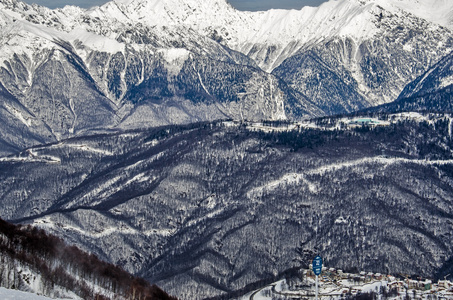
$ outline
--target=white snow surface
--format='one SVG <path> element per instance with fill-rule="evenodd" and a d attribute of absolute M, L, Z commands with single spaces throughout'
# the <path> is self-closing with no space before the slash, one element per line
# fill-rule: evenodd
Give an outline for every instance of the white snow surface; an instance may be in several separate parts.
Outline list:
<path fill-rule="evenodd" d="M 419 17 L 451 29 L 453 28 L 453 1 L 449 0 L 380 0 L 386 5 L 390 5 L 411 13 Z"/>
<path fill-rule="evenodd" d="M 453 75 L 450 75 L 450 76 L 442 78 L 440 83 L 439 88 L 444 88 L 449 86 L 453 84 Z"/>
<path fill-rule="evenodd" d="M 410 12 L 417 16 L 442 25 L 448 24 L 452 14 L 453 6 L 453 1 L 443 0 L 331 0 L 317 7 L 304 7 L 300 10 L 293 10 L 273 9 L 266 11 L 253 12 L 239 11 L 235 9 L 224 0 L 148 0 L 114 0 L 90 11 L 89 14 L 94 17 L 104 18 L 109 17 L 121 22 L 139 22 L 151 26 L 177 26 L 181 25 L 188 26 L 202 33 L 207 33 L 213 28 L 220 28 L 219 33 L 226 32 L 233 36 L 228 44 L 232 45 L 236 42 L 240 44 L 249 43 L 274 43 L 295 40 L 306 41 L 334 35 L 353 35 L 358 38 L 368 36 L 376 32 L 377 28 L 369 22 L 377 6 L 396 12 L 400 9 Z"/>
<path fill-rule="evenodd" d="M 225 0 L 114 0 L 101 6 L 86 10 L 72 6 L 61 9 L 52 10 L 34 5 L 21 10 L 10 4 L 16 0 L 0 0 L 0 44 L 6 45 L 15 52 L 30 45 L 17 44 L 17 48 L 11 48 L 11 43 L 26 34 L 40 37 L 39 41 L 29 38 L 32 43 L 46 43 L 61 38 L 75 45 L 81 44 L 89 49 L 113 53 L 124 50 L 125 45 L 116 41 L 118 33 L 123 28 L 140 25 L 155 29 L 166 27 L 175 29 L 188 28 L 200 34 L 210 36 L 215 33 L 223 38 L 222 43 L 247 55 L 255 45 L 275 46 L 276 55 L 269 61 L 259 63 L 264 70 L 269 71 L 278 66 L 284 58 L 291 56 L 304 47 L 334 37 L 348 37 L 358 42 L 372 37 L 383 29 L 376 26 L 376 17 L 383 9 L 397 15 L 402 16 L 407 12 L 436 24 L 453 29 L 453 1 L 449 0 L 331 0 L 316 7 L 306 6 L 299 10 L 290 10 L 274 9 L 256 12 L 238 11 Z M 0 46 L 0 62 L 8 54 L 4 48 Z M 29 22 L 30 16 L 36 16 L 38 22 Z M 86 53 L 79 53 L 82 57 L 86 57 Z M 19 2 L 23 7 L 27 4 Z M 171 56 L 176 53 L 167 53 Z"/>
<path fill-rule="evenodd" d="M 308 44 L 316 43 L 334 37 L 348 37 L 358 41 L 370 38 L 381 30 L 375 24 L 376 15 L 383 9 L 399 15 L 404 11 L 437 24 L 448 27 L 453 28 L 453 1 L 443 0 L 330 0 L 317 7 L 306 6 L 299 10 L 292 10 L 272 9 L 267 11 L 251 12 L 234 10 L 225 0 L 152 0 L 148 1 L 140 0 L 115 0 L 88 12 L 91 16 L 103 19 L 110 17 L 122 23 L 133 22 L 145 24 L 152 27 L 167 26 L 182 26 L 190 28 L 204 35 L 209 35 L 216 31 L 223 39 L 222 43 L 247 55 L 255 45 L 277 46 L 277 53 L 275 61 L 260 66 L 269 72 L 280 63 L 284 57 L 289 57 Z"/>
<path fill-rule="evenodd" d="M 7 300 L 52 300 L 52 298 L 50 298 L 31 293 L 29 293 L 21 291 L 8 289 L 1 287 L 0 288 L 0 299 Z"/>

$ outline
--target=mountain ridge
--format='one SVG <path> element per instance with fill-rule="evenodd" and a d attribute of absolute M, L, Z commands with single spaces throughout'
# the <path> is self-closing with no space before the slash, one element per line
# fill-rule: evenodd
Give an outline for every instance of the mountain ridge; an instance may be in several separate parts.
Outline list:
<path fill-rule="evenodd" d="M 401 111 L 420 111 L 443 112 L 449 112 L 453 111 L 452 91 L 453 65 L 452 59 L 453 53 L 447 55 L 412 82 L 408 84 L 395 101 L 387 104 L 365 109 L 361 112 L 384 112 L 389 113 Z"/>
<path fill-rule="evenodd" d="M 448 29 L 419 18 L 399 8 L 395 3 L 406 7 L 415 0 L 397 1 L 389 0 L 363 1 L 353 0 L 329 1 L 317 7 L 306 7 L 299 10 L 272 10 L 265 12 L 239 12 L 225 1 L 190 2 L 183 5 L 171 5 L 171 0 L 110 2 L 88 10 L 71 7 L 53 10 L 12 0 L 2 0 L 2 70 L 10 73 L 6 79 L 0 79 L 8 90 L 18 98 L 34 98 L 28 94 L 33 74 L 49 57 L 48 53 L 57 51 L 72 60 L 78 76 L 94 82 L 92 97 L 103 103 L 111 102 L 105 127 L 113 127 L 128 116 L 127 124 L 143 122 L 142 116 L 133 122 L 137 110 L 142 115 L 154 111 L 151 124 L 157 125 L 215 119 L 225 115 L 230 118 L 244 117 L 252 119 L 293 118 L 350 112 L 394 100 L 402 88 L 452 47 L 452 33 Z M 251 99 L 243 100 L 241 95 L 253 95 L 259 87 L 254 86 L 249 90 L 240 87 L 251 75 L 237 76 L 233 86 L 226 88 L 231 97 L 246 102 L 256 103 L 264 113 L 260 115 L 231 113 L 239 109 L 231 101 L 225 110 L 225 90 L 215 94 L 218 87 L 205 85 L 204 73 L 193 74 L 187 69 L 176 78 L 187 58 L 186 54 L 170 57 L 188 50 L 193 64 L 205 64 L 206 58 L 214 61 L 210 65 L 222 70 L 224 63 L 236 64 L 235 72 L 253 72 L 258 81 L 277 82 L 276 78 L 269 77 L 263 70 L 271 71 L 286 83 L 287 87 L 273 86 L 272 90 L 280 90 L 285 112 L 263 109 L 276 99 L 270 99 L 267 92 Z M 152 88 L 145 80 L 148 75 L 158 87 L 152 94 L 164 99 L 171 98 L 158 107 L 148 102 L 138 107 L 128 97 L 140 90 Z M 331 79 L 337 87 L 344 86 L 337 91 L 326 88 L 317 90 L 321 80 L 311 77 L 313 73 L 325 73 L 326 69 L 332 74 Z M 302 57 L 312 52 L 321 59 L 308 68 L 294 63 L 294 58 Z M 203 106 L 212 100 L 224 102 L 221 106 L 193 107 L 193 94 L 198 104 L 202 93 Z M 51 124 L 47 124 L 56 135 L 66 136 L 73 125 L 63 125 L 65 133 Z M 69 112 L 60 118 L 72 118 L 68 100 L 61 104 Z M 44 96 L 58 99 L 63 92 L 57 91 L 51 96 L 53 88 Z M 446 2 L 440 2 L 447 12 L 451 6 Z M 182 98 L 176 86 L 185 88 Z M 172 103 L 178 103 L 174 112 Z M 227 67 L 229 73 L 234 68 Z"/>

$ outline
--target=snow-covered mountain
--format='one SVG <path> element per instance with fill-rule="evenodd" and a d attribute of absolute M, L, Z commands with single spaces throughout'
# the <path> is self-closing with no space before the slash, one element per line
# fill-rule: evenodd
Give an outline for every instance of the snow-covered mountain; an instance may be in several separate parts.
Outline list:
<path fill-rule="evenodd" d="M 398 98 L 405 98 L 421 96 L 427 96 L 430 94 L 438 93 L 440 91 L 446 88 L 451 88 L 453 84 L 453 52 L 441 59 L 441 60 L 431 68 L 418 78 L 408 85 L 406 87 L 402 92 Z"/>
<path fill-rule="evenodd" d="M 144 24 L 154 28 L 164 26 L 190 28 L 201 35 L 210 37 L 229 47 L 251 57 L 264 71 L 271 71 L 277 68 L 287 59 L 297 54 L 305 55 L 311 51 L 316 51 L 332 73 L 332 71 L 340 78 L 335 80 L 344 82 L 352 87 L 359 98 L 356 105 L 349 106 L 340 102 L 347 101 L 352 97 L 348 94 L 343 94 L 341 99 L 331 98 L 329 93 L 325 94 L 319 92 L 318 84 L 312 83 L 307 73 L 317 74 L 319 67 L 294 71 L 295 65 L 288 63 L 283 65 L 276 74 L 283 78 L 293 87 L 302 92 L 307 92 L 316 103 L 328 101 L 341 109 L 326 109 L 327 113 L 338 113 L 342 110 L 351 111 L 360 107 L 374 105 L 394 101 L 405 85 L 452 49 L 451 33 L 453 8 L 451 1 L 441 0 L 370 0 L 366 1 L 354 0 L 329 1 L 318 7 L 305 7 L 300 10 L 271 10 L 264 12 L 243 12 L 235 10 L 223 0 L 209 1 L 150 1 L 135 0 L 131 1 L 113 1 L 93 10 L 88 14 L 103 19 L 114 18 L 119 25 L 129 22 Z M 297 80 L 285 75 L 296 72 Z"/>
<path fill-rule="evenodd" d="M 448 59 L 453 44 L 451 15 L 452 5 L 449 1 L 387 0 L 332 0 L 318 7 L 260 12 L 239 12 L 223 0 L 120 0 L 87 10 L 71 6 L 53 10 L 12 0 L 0 0 L 0 200 L 0 216 L 14 221 L 34 223 L 102 257 L 162 285 L 171 292 L 189 299 L 227 294 L 256 281 L 272 277 L 300 263 L 300 251 L 318 248 L 331 264 L 344 268 L 352 265 L 366 269 L 430 274 L 449 269 L 447 262 L 453 256 L 451 242 L 452 223 L 451 186 L 451 115 L 391 116 L 401 122 L 376 128 L 349 128 L 346 120 L 318 119 L 315 124 L 292 124 L 288 128 L 260 123 L 211 122 L 217 119 L 252 120 L 284 120 L 350 112 L 395 100 L 407 84 L 424 74 L 435 74 Z M 410 84 L 405 91 L 419 91 Z M 420 86 L 430 88 L 420 77 Z"/>
<path fill-rule="evenodd" d="M 271 10 L 264 12 L 244 12 L 236 11 L 224 1 L 152 1 L 146 2 L 136 0 L 110 2 L 94 10 L 89 14 L 104 19 L 111 15 L 121 23 L 136 20 L 151 27 L 168 26 L 192 28 L 201 35 L 212 37 L 230 48 L 245 54 L 252 59 L 265 71 L 278 70 L 274 73 L 282 78 L 299 91 L 305 93 L 328 113 L 349 112 L 361 108 L 389 102 L 397 98 L 403 87 L 418 75 L 452 49 L 451 30 L 453 7 L 450 1 L 388 0 L 370 0 L 366 1 L 352 0 L 329 1 L 318 7 L 305 7 L 300 10 Z M 327 76 L 328 80 L 341 85 L 346 85 L 353 90 L 353 95 L 325 84 L 319 77 L 326 68 L 333 76 Z M 315 51 L 322 61 L 308 68 L 296 62 L 305 61 L 304 57 Z M 339 90 L 339 96 L 331 97 Z M 293 56 L 293 60 L 285 61 Z"/>
<path fill-rule="evenodd" d="M 305 7 L 300 10 L 271 10 L 264 12 L 246 12 L 236 11 L 223 0 L 209 1 L 115 1 L 90 11 L 90 15 L 105 19 L 112 17 L 120 23 L 137 22 L 153 27 L 165 26 L 190 28 L 202 35 L 211 37 L 223 44 L 250 57 L 265 71 L 273 71 L 289 58 L 297 54 L 304 55 L 310 51 L 316 51 L 330 72 L 334 72 L 339 78 L 329 78 L 330 80 L 352 86 L 356 95 L 352 96 L 347 93 L 341 93 L 341 98 L 331 96 L 330 92 L 322 93 L 318 87 L 325 82 L 319 81 L 313 84 L 310 74 L 318 74 L 319 66 L 312 68 L 295 69 L 294 63 L 285 63 L 276 74 L 302 93 L 306 93 L 328 113 L 349 112 L 362 106 L 368 106 L 394 101 L 405 85 L 452 49 L 451 31 L 453 8 L 451 1 L 441 0 L 420 1 L 416 0 L 351 0 L 329 1 L 318 7 Z M 330 101 L 335 108 L 331 109 L 322 102 Z M 341 103 L 352 101 L 352 105 Z M 303 61 L 298 55 L 296 60 Z"/>
<path fill-rule="evenodd" d="M 1 61 L 0 82 L 4 96 L 3 113 L 11 125 L 5 132 L 2 142 L 10 147 L 5 152 L 42 141 L 49 142 L 88 131 L 109 129 L 116 127 L 141 127 L 227 118 L 242 119 L 282 119 L 304 115 L 321 114 L 320 110 L 300 93 L 291 89 L 280 79 L 259 69 L 253 61 L 244 55 L 223 46 L 209 37 L 203 36 L 190 28 L 170 27 L 161 26 L 156 28 L 141 24 L 131 19 L 129 23 L 120 23 L 112 16 L 101 19 L 88 12 L 72 7 L 54 11 L 36 6 L 30 6 L 20 2 L 6 0 L 1 3 Z M 15 140 L 18 135 L 24 136 L 20 144 Z"/>
<path fill-rule="evenodd" d="M 393 101 L 405 86 L 452 49 L 451 18 L 452 6 L 449 1 L 389 0 L 333 0 L 316 7 L 305 7 L 300 10 L 271 10 L 264 12 L 245 12 L 236 10 L 224 0 L 185 1 L 175 0 L 116 0 L 88 10 L 71 6 L 53 10 L 12 0 L 0 0 L 0 86 L 2 98 L 1 116 L 7 125 L 2 133 L 3 154 L 42 142 L 50 142 L 91 131 L 118 128 L 132 128 L 227 118 L 256 120 L 267 119 L 290 119 L 348 112 Z"/>
<path fill-rule="evenodd" d="M 138 0 L 119 0 L 110 2 L 100 7 L 89 11 L 90 16 L 106 19 L 110 18 L 116 20 L 120 24 L 131 22 L 138 22 L 152 27 L 167 26 L 180 26 L 192 28 L 203 36 L 214 36 L 229 47 L 253 57 L 263 69 L 269 71 L 275 68 L 286 58 L 291 56 L 301 48 L 337 37 L 345 37 L 353 39 L 358 42 L 374 38 L 376 34 L 383 31 L 375 23 L 376 15 L 381 13 L 394 14 L 394 19 L 411 13 L 411 17 L 417 17 L 448 28 L 452 25 L 453 7 L 452 2 L 445 0 L 339 0 L 329 1 L 318 7 L 305 7 L 300 10 L 272 10 L 260 12 L 248 12 L 238 11 L 233 8 L 224 0 L 197 1 L 165 0 L 148 1 Z M 259 45 L 276 48 L 271 55 L 256 52 Z M 399 23 L 405 20 L 392 20 Z"/>
<path fill-rule="evenodd" d="M 453 112 L 453 106 L 452 92 L 453 82 L 453 52 L 446 56 L 411 83 L 407 85 L 398 98 L 393 102 L 383 105 L 367 109 L 366 111 L 376 112 L 377 111 L 390 113 L 400 111 L 421 111 L 444 112 Z"/>

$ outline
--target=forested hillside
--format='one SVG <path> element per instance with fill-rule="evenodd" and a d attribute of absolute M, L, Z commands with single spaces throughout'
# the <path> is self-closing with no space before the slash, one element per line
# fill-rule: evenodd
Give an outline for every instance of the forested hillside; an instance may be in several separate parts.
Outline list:
<path fill-rule="evenodd" d="M 452 119 L 449 114 L 376 114 L 377 125 L 365 125 L 352 118 L 324 118 L 305 123 L 277 122 L 215 122 L 137 130 L 75 138 L 52 144 L 27 149 L 0 160 L 1 200 L 1 215 L 11 221 L 31 223 L 57 235 L 110 262 L 118 265 L 157 284 L 170 293 L 184 299 L 198 299 L 228 294 L 302 264 L 301 252 L 320 251 L 327 265 L 347 270 L 353 268 L 375 272 L 417 274 L 430 277 L 448 270 L 448 259 L 453 256 L 452 236 L 453 228 L 453 162 Z"/>
<path fill-rule="evenodd" d="M 154 300 L 174 299 L 157 287 L 140 278 L 132 276 L 121 268 L 99 260 L 95 255 L 86 253 L 74 246 L 67 246 L 61 238 L 47 234 L 41 229 L 29 226 L 19 226 L 11 224 L 0 219 L 0 286 L 8 288 L 34 292 L 54 297 L 85 299 L 143 299 Z"/>

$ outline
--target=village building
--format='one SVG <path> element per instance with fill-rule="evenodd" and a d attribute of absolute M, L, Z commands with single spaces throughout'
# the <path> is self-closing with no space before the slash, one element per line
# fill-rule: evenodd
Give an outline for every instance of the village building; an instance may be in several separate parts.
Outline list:
<path fill-rule="evenodd" d="M 350 127 L 357 127 L 368 126 L 372 127 L 379 126 L 388 126 L 389 124 L 389 122 L 381 121 L 376 119 L 370 118 L 358 118 L 360 119 L 355 119 L 351 121 L 347 124 Z"/>

